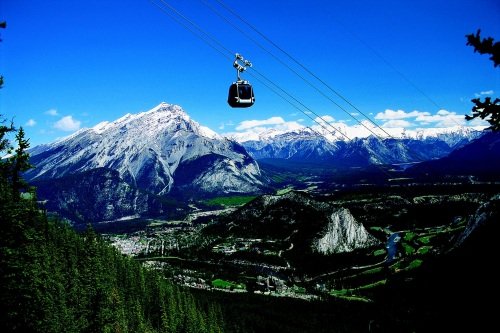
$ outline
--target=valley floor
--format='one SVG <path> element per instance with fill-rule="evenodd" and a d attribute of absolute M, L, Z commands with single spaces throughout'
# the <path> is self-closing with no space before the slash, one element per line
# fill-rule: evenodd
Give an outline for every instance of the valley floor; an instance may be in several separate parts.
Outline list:
<path fill-rule="evenodd" d="M 412 304 L 413 292 L 407 291 L 429 277 L 421 275 L 450 254 L 478 208 L 489 201 L 495 191 L 471 192 L 461 192 L 456 189 L 447 192 L 442 188 L 417 188 L 410 194 L 402 191 L 375 193 L 369 191 L 337 193 L 319 198 L 324 202 L 348 209 L 367 229 L 379 241 L 377 245 L 347 253 L 324 255 L 312 254 L 300 259 L 293 250 L 295 245 L 290 237 L 281 239 L 251 235 L 245 237 L 226 231 L 221 235 L 205 231 L 218 225 L 220 219 L 231 215 L 237 208 L 233 207 L 208 211 L 199 211 L 182 221 L 166 221 L 148 220 L 144 230 L 129 233 L 107 234 L 107 238 L 124 253 L 131 255 L 148 265 L 162 270 L 167 277 L 178 284 L 202 291 L 222 291 L 235 294 L 277 296 L 336 304 L 344 302 L 348 304 L 386 304 L 386 297 L 397 297 L 394 290 L 403 290 L 402 301 L 410 312 L 418 304 Z M 418 319 L 408 315 L 408 323 L 397 324 L 413 326 Z"/>

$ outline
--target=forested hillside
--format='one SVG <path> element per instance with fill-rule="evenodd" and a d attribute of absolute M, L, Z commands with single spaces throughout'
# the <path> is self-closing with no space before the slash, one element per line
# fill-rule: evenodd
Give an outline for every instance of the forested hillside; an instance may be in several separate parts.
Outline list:
<path fill-rule="evenodd" d="M 222 317 L 220 308 L 212 303 L 202 302 L 187 291 L 171 284 L 157 271 L 145 268 L 133 260 L 123 255 L 106 243 L 91 229 L 80 235 L 76 233 L 65 223 L 47 216 L 36 200 L 35 190 L 28 187 L 19 175 L 30 167 L 26 150 L 29 145 L 22 128 L 16 131 L 12 125 L 8 126 L 3 122 L 0 126 L 0 155 L 11 154 L 0 162 L 0 332 L 222 332 Z M 8 136 L 16 132 L 15 148 L 11 147 Z"/>

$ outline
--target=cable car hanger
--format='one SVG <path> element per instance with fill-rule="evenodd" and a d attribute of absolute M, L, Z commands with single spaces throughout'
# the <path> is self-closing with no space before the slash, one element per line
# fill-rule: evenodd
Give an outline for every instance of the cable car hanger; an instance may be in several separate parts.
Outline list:
<path fill-rule="evenodd" d="M 252 85 L 248 81 L 241 79 L 240 73 L 246 71 L 247 67 L 252 67 L 252 63 L 248 60 L 244 59 L 242 55 L 236 53 L 235 58 L 233 65 L 237 72 L 237 81 L 232 83 L 229 89 L 228 98 L 228 103 L 231 107 L 236 108 L 240 108 L 249 107 L 253 105 L 255 101 L 255 98 Z"/>

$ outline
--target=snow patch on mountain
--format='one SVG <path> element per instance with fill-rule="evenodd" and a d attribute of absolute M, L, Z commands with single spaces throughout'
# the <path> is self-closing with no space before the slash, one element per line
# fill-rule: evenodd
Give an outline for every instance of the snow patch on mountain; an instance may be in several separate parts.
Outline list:
<path fill-rule="evenodd" d="M 170 192 L 176 184 L 175 176 L 185 163 L 190 163 L 198 184 L 204 189 L 211 189 L 221 193 L 238 192 L 239 187 L 256 193 L 263 185 L 262 179 L 258 165 L 239 144 L 222 137 L 208 128 L 200 125 L 189 117 L 180 106 L 162 103 L 150 110 L 136 114 L 127 114 L 113 122 L 102 122 L 91 128 L 82 129 L 70 136 L 53 143 L 36 147 L 30 151 L 35 168 L 26 174 L 29 180 L 57 178 L 102 167 L 118 171 L 121 178 L 133 186 L 158 194 L 165 194 Z M 217 157 L 218 165 L 204 164 L 204 169 L 192 167 L 200 159 L 209 156 Z"/>
<path fill-rule="evenodd" d="M 365 166 L 371 164 L 395 164 L 420 162 L 443 157 L 447 155 L 454 150 L 461 147 L 484 134 L 484 132 L 464 127 L 445 130 L 404 132 L 398 137 L 385 138 L 370 136 L 346 140 L 328 133 L 324 135 L 317 131 L 307 128 L 284 132 L 273 131 L 259 137 L 259 140 L 252 140 L 241 143 L 255 159 L 287 159 L 305 162 L 328 162 L 336 165 L 355 166 Z"/>

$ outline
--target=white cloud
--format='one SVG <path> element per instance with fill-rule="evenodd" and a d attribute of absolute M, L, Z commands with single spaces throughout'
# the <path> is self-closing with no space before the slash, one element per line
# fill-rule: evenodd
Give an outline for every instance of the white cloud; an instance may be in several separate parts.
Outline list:
<path fill-rule="evenodd" d="M 234 126 L 234 123 L 231 121 L 227 121 L 229 122 L 221 123 L 218 128 L 221 130 L 222 130 L 227 126 Z"/>
<path fill-rule="evenodd" d="M 376 114 L 375 119 L 386 121 L 381 126 L 385 128 L 408 127 L 418 126 L 437 127 L 441 128 L 460 125 L 464 125 L 464 115 L 458 115 L 454 112 L 442 109 L 433 114 L 416 110 L 409 112 L 402 110 L 395 111 L 388 109 L 383 112 Z"/>
<path fill-rule="evenodd" d="M 489 127 L 490 125 L 488 121 L 479 118 L 475 118 L 472 120 L 467 122 L 468 125 L 472 127 Z"/>
<path fill-rule="evenodd" d="M 262 120 L 251 120 L 243 121 L 236 126 L 236 131 L 221 134 L 241 142 L 252 140 L 258 140 L 263 137 L 271 137 L 288 131 L 292 131 L 309 127 L 315 131 L 324 134 L 328 140 L 335 140 L 376 135 L 382 137 L 392 136 L 398 137 L 407 133 L 415 133 L 420 129 L 439 132 L 455 129 L 464 126 L 480 129 L 489 125 L 483 120 L 476 119 L 470 122 L 465 121 L 464 116 L 455 112 L 442 109 L 437 111 L 433 114 L 416 110 L 409 112 L 402 110 L 388 110 L 378 113 L 375 117 L 378 121 L 380 129 L 368 120 L 363 120 L 360 124 L 349 123 L 351 120 L 336 120 L 330 115 L 314 118 L 315 122 L 309 119 L 305 122 L 301 119 L 294 121 L 287 121 L 277 116 Z"/>
<path fill-rule="evenodd" d="M 59 120 L 54 124 L 54 128 L 64 131 L 75 131 L 79 129 L 81 124 L 81 122 L 77 120 L 72 118 L 72 116 L 65 116 Z"/>
<path fill-rule="evenodd" d="M 409 112 L 408 113 L 402 110 L 398 110 L 396 111 L 388 109 L 387 108 L 384 112 L 378 113 L 375 117 L 375 119 L 382 120 L 392 120 L 410 118 L 416 117 L 422 115 L 430 115 L 430 113 L 426 112 L 415 111 Z"/>
<path fill-rule="evenodd" d="M 333 122 L 335 120 L 332 116 L 328 115 L 323 115 L 325 116 L 317 117 L 313 120 L 318 123 L 318 122 L 321 123 L 327 122 L 328 123 Z"/>
<path fill-rule="evenodd" d="M 320 126 L 316 124 L 311 127 L 316 131 L 323 134 L 328 139 L 332 141 L 339 139 L 345 140 L 346 139 L 352 139 L 356 137 L 367 137 L 375 134 L 378 136 L 385 136 L 382 131 L 374 126 L 369 120 L 364 120 L 354 125 L 349 125 L 342 121 L 334 122 L 331 123 L 327 126 Z"/>
<path fill-rule="evenodd" d="M 29 119 L 25 124 L 25 126 L 32 127 L 36 125 L 36 121 L 33 119 Z"/>
<path fill-rule="evenodd" d="M 58 111 L 55 109 L 50 109 L 45 112 L 44 113 L 44 114 L 52 116 L 56 116 L 58 115 Z"/>
<path fill-rule="evenodd" d="M 444 116 L 454 114 L 446 110 L 442 109 L 438 111 L 437 114 L 437 115 Z"/>
<path fill-rule="evenodd" d="M 382 127 L 387 128 L 403 128 L 412 126 L 412 123 L 409 122 L 405 120 L 398 119 L 394 119 L 386 122 L 382 125 Z"/>
<path fill-rule="evenodd" d="M 224 133 L 221 135 L 232 138 L 238 141 L 242 142 L 250 140 L 257 140 L 261 134 L 266 133 L 281 133 L 301 129 L 305 127 L 297 121 L 286 121 L 281 117 L 272 117 L 267 119 L 261 120 L 248 120 L 240 122 L 236 127 L 234 132 L 230 132 Z"/>
<path fill-rule="evenodd" d="M 475 93 L 475 95 L 474 93 L 475 97 L 480 97 L 486 95 L 493 95 L 494 93 L 494 91 L 492 90 L 488 90 L 486 91 L 482 91 L 479 93 Z"/>
<path fill-rule="evenodd" d="M 242 121 L 236 128 L 238 131 L 250 129 L 256 127 L 270 125 L 277 125 L 285 123 L 284 119 L 281 117 L 273 117 L 263 120 L 250 120 Z"/>
<path fill-rule="evenodd" d="M 454 112 L 450 112 L 446 110 L 440 110 L 434 115 L 426 114 L 422 114 L 415 118 L 415 121 L 422 125 L 431 125 L 434 127 L 450 127 L 464 124 L 465 120 L 463 115 L 458 115 Z"/>

